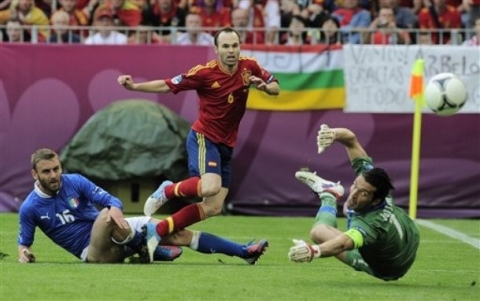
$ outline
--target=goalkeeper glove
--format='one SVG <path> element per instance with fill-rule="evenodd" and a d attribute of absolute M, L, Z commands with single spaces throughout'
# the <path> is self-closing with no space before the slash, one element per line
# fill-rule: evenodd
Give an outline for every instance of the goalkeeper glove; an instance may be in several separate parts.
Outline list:
<path fill-rule="evenodd" d="M 320 154 L 335 141 L 335 131 L 329 128 L 327 124 L 322 124 L 319 131 L 318 132 L 317 137 L 317 141 L 318 153 Z"/>
<path fill-rule="evenodd" d="M 294 246 L 291 247 L 289 251 L 288 256 L 291 261 L 298 262 L 311 262 L 314 258 L 318 258 L 322 255 L 320 249 L 318 245 L 311 245 L 302 240 L 293 239 Z"/>

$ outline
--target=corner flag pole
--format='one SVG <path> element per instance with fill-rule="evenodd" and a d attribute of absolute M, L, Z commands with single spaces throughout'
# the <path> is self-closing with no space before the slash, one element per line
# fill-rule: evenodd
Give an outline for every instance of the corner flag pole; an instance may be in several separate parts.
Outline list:
<path fill-rule="evenodd" d="M 410 196 L 409 199 L 409 214 L 410 218 L 415 219 L 417 214 L 418 190 L 419 168 L 421 136 L 422 107 L 424 102 L 424 59 L 417 59 L 414 63 L 411 76 L 410 97 L 415 101 L 415 105 L 413 129 L 412 151 L 411 168 Z"/>

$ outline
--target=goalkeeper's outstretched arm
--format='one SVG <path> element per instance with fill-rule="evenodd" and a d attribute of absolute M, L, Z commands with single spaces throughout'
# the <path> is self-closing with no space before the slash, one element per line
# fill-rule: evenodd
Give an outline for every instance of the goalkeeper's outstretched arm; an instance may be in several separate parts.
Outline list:
<path fill-rule="evenodd" d="M 350 160 L 351 161 L 356 158 L 360 157 L 364 157 L 368 156 L 366 152 L 358 140 L 355 134 L 350 130 L 346 128 L 333 128 L 335 135 L 334 141 L 338 142 L 342 144 L 346 147 L 346 150 Z"/>
<path fill-rule="evenodd" d="M 320 257 L 326 257 L 335 256 L 345 251 L 352 250 L 355 246 L 354 242 L 351 238 L 351 237 L 344 233 L 340 235 L 339 235 L 333 239 L 327 241 L 319 245 L 320 251 Z"/>
<path fill-rule="evenodd" d="M 315 244 L 311 245 L 302 240 L 293 239 L 294 245 L 289 249 L 288 256 L 291 261 L 298 262 L 311 262 L 315 258 L 325 257 L 336 256 L 346 251 L 351 250 L 357 247 L 356 237 L 352 238 L 350 231 L 338 235 L 338 236 L 319 245 Z"/>

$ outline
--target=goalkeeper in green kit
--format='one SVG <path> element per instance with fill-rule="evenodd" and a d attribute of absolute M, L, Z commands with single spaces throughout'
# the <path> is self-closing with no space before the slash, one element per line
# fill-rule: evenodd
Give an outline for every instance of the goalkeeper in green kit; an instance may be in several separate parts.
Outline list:
<path fill-rule="evenodd" d="M 419 231 L 414 221 L 410 219 L 404 210 L 394 205 L 390 192 L 394 188 L 388 175 L 385 170 L 373 166 L 373 162 L 361 145 L 352 131 L 345 128 L 330 128 L 326 125 L 322 125 L 317 137 L 318 151 L 322 152 L 334 142 L 344 144 L 356 176 L 343 209 L 344 213 L 347 217 L 347 231 L 343 232 L 337 229 L 336 217 L 337 213 L 337 201 L 344 195 L 344 189 L 341 184 L 326 180 L 309 171 L 297 171 L 295 177 L 320 196 L 321 205 L 310 233 L 310 237 L 315 244 L 311 245 L 302 240 L 293 240 L 294 244 L 289 251 L 288 256 L 291 261 L 298 262 L 309 262 L 316 258 L 320 258 L 334 256 L 339 260 L 358 271 L 362 271 L 385 281 L 396 280 L 405 275 L 414 262 L 419 244 Z"/>

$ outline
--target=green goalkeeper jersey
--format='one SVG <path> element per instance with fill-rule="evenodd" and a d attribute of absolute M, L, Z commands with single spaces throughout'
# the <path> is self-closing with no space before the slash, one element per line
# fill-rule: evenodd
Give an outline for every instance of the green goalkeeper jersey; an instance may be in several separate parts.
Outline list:
<path fill-rule="evenodd" d="M 348 220 L 348 225 L 349 229 L 353 228 L 361 232 L 364 240 L 363 244 L 358 250 L 366 262 L 378 277 L 396 278 L 404 275 L 414 262 L 419 243 L 419 231 L 414 221 L 408 216 L 404 210 L 394 205 L 391 197 L 387 197 L 383 202 L 363 212 L 350 212 Z M 353 159 L 352 165 L 357 175 L 366 170 L 373 169 L 372 159 L 367 157 Z"/>

